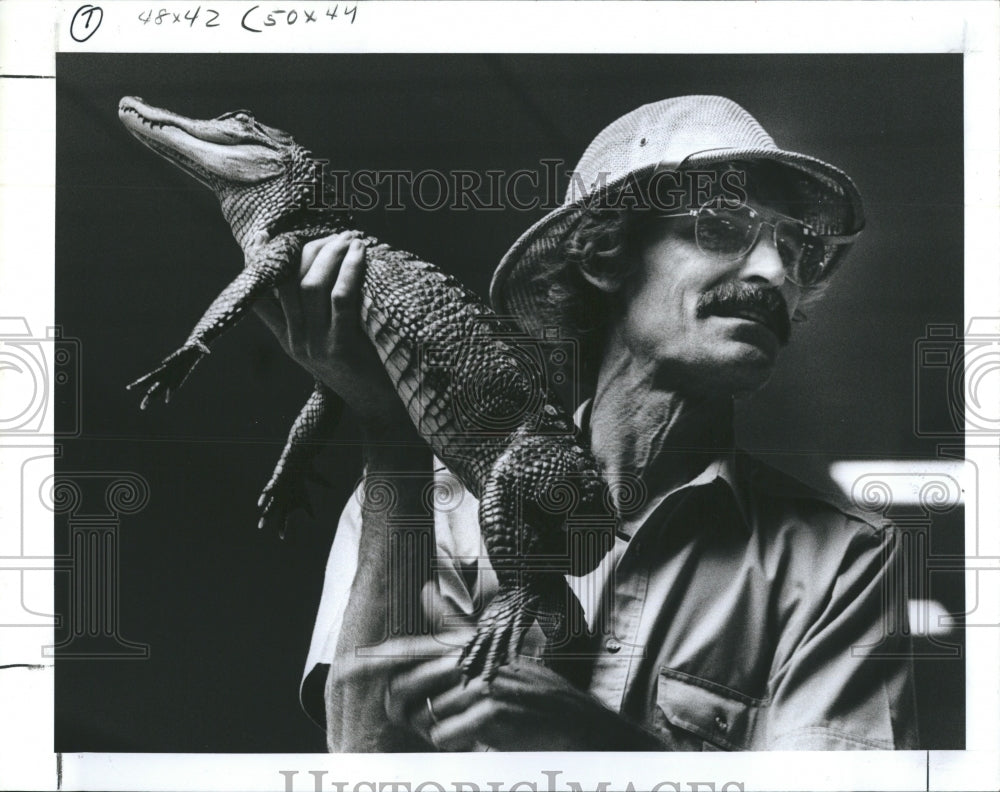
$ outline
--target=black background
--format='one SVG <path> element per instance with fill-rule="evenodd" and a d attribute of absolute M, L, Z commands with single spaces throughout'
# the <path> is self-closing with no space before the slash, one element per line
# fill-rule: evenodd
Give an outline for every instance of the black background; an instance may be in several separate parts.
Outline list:
<path fill-rule="evenodd" d="M 541 158 L 562 158 L 568 172 L 593 136 L 616 117 L 646 102 L 689 93 L 722 94 L 747 107 L 781 145 L 826 159 L 852 174 L 866 199 L 869 225 L 828 296 L 796 331 L 769 386 L 739 408 L 740 443 L 806 479 L 821 484 L 831 459 L 878 459 L 935 457 L 935 441 L 914 431 L 914 405 L 923 374 L 913 365 L 916 346 L 930 323 L 963 324 L 962 60 L 960 55 L 852 56 L 111 55 L 59 54 L 57 62 L 57 320 L 67 336 L 80 339 L 82 436 L 64 444 L 59 471 L 134 471 L 149 482 L 150 502 L 121 523 L 118 628 L 124 638 L 151 647 L 148 660 L 61 658 L 57 664 L 56 751 L 295 752 L 324 750 L 323 735 L 298 707 L 297 690 L 336 516 L 360 472 L 360 452 L 349 420 L 322 459 L 333 489 L 316 491 L 317 518 L 299 517 L 293 542 L 256 532 L 255 500 L 310 384 L 256 320 L 246 321 L 221 341 L 170 405 L 142 412 L 126 385 L 179 345 L 209 302 L 241 267 L 241 255 L 209 192 L 132 140 L 117 121 L 117 100 L 130 93 L 193 118 L 248 107 L 265 123 L 281 127 L 340 169 L 540 169 Z M 506 249 L 542 212 L 373 211 L 360 218 L 369 230 L 440 265 L 484 295 L 493 268 Z M 964 745 L 964 672 L 961 660 L 919 661 L 924 748 L 960 748 Z M 938 517 L 931 536 L 935 552 L 962 553 L 962 515 Z M 954 612 L 963 611 L 961 575 L 937 575 L 932 593 Z M 939 424 L 949 419 L 942 389 L 922 393 L 920 410 Z"/>

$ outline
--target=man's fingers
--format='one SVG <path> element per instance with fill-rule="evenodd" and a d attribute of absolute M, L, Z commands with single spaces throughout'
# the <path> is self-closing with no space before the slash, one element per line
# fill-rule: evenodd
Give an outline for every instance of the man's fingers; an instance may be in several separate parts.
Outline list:
<path fill-rule="evenodd" d="M 438 722 L 452 717 L 468 709 L 488 695 L 489 689 L 486 683 L 478 679 L 470 681 L 466 684 L 462 683 L 448 689 L 435 696 L 429 696 L 432 702 L 431 707 L 425 707 L 426 719 L 421 711 L 417 713 L 415 725 L 428 730 Z M 432 709 L 434 718 L 430 718 Z"/>
<path fill-rule="evenodd" d="M 303 275 L 299 286 L 301 294 L 300 301 L 307 327 L 314 330 L 321 328 L 325 330 L 329 327 L 331 319 L 331 293 L 334 289 L 348 253 L 352 246 L 352 236 L 346 233 L 328 239 L 314 254 L 307 270 Z M 303 263 L 307 260 L 303 254 Z"/>
<path fill-rule="evenodd" d="M 309 270 L 320 250 L 329 242 L 340 235 L 334 234 L 332 235 L 312 240 L 308 242 L 303 246 L 301 256 L 299 274 L 298 272 L 299 281 L 303 278 Z"/>
<path fill-rule="evenodd" d="M 340 239 L 344 239 L 349 240 L 360 236 L 360 231 L 350 230 L 312 240 L 304 245 L 302 249 L 299 277 L 300 282 L 310 269 L 319 253 L 325 246 L 334 241 Z"/>
<path fill-rule="evenodd" d="M 448 655 L 423 663 L 393 677 L 387 690 L 385 706 L 389 719 L 399 724 L 408 722 L 412 716 L 425 713 L 427 699 L 432 698 L 461 682 L 461 672 L 455 655 Z"/>
<path fill-rule="evenodd" d="M 511 729 L 515 727 L 512 717 L 505 717 L 505 711 L 509 708 L 490 699 L 485 698 L 452 716 L 440 720 L 427 731 L 431 741 L 436 747 L 446 750 L 465 750 L 477 743 L 493 744 L 497 730 Z"/>
<path fill-rule="evenodd" d="M 330 296 L 330 308 L 335 313 L 344 313 L 348 314 L 360 305 L 360 294 L 364 273 L 366 248 L 360 240 L 354 238 L 350 242 L 342 263 L 337 279 Z"/>
<path fill-rule="evenodd" d="M 429 740 L 432 730 L 440 724 L 478 705 L 488 694 L 488 685 L 480 680 L 474 680 L 468 683 L 461 681 L 461 676 L 454 667 L 444 668 L 436 663 L 429 663 L 415 669 L 404 679 L 396 678 L 386 693 L 386 711 L 389 719 L 398 724 L 408 724 Z M 464 743 L 452 745 L 452 750 L 466 750 L 474 747 L 476 743 L 474 735 L 466 734 Z M 442 685 L 451 685 L 438 693 Z"/>
<path fill-rule="evenodd" d="M 501 735 L 503 744 L 508 744 L 512 735 L 499 733 L 516 728 L 517 719 L 526 717 L 537 722 L 537 716 L 528 714 L 525 708 L 534 706 L 533 701 L 537 696 L 536 683 L 548 681 L 547 671 L 541 671 L 542 678 L 537 680 L 536 667 L 532 664 L 502 667 L 499 674 L 489 685 L 478 678 L 451 688 L 432 698 L 427 717 L 423 718 L 419 713 L 415 717 L 414 726 L 422 728 L 436 746 L 452 750 L 463 750 L 477 743 L 493 744 Z M 567 707 L 566 715 L 572 718 L 572 711 Z M 543 698 L 541 706 L 547 706 Z M 430 719 L 431 709 L 435 717 Z"/>

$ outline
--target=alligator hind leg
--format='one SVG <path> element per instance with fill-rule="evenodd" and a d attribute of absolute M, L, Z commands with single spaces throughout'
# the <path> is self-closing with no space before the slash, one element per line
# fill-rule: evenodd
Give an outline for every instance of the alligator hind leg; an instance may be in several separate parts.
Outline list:
<path fill-rule="evenodd" d="M 305 484 L 307 478 L 319 479 L 311 465 L 320 448 L 317 440 L 328 435 L 335 427 L 342 413 L 343 403 L 342 399 L 317 380 L 309 398 L 300 411 L 289 433 L 286 443 L 272 474 L 258 501 L 261 512 L 258 527 L 262 529 L 273 524 L 279 525 L 279 534 L 284 538 L 289 514 L 297 508 L 303 508 L 312 516 Z"/>
<path fill-rule="evenodd" d="M 581 646 L 580 641 L 588 635 L 582 609 L 564 580 L 557 576 L 545 581 L 541 576 L 532 576 L 529 583 L 520 588 L 502 590 L 489 605 L 479 622 L 476 633 L 463 650 L 460 661 L 463 674 L 467 679 L 481 677 L 488 682 L 494 679 L 502 666 L 513 662 L 520 655 L 525 636 L 536 619 L 546 637 L 546 646 L 542 661 L 572 680 L 576 673 L 576 664 L 569 662 Z M 567 650 L 576 650 L 567 656 Z"/>
<path fill-rule="evenodd" d="M 245 268 L 219 295 L 201 318 L 182 347 L 164 359 L 157 368 L 129 384 L 128 389 L 142 387 L 146 389 L 140 406 L 144 410 L 151 400 L 161 398 L 168 403 L 171 394 L 182 385 L 200 360 L 208 353 L 211 342 L 236 324 L 245 314 L 256 299 L 286 276 L 297 263 L 298 244 L 292 239 L 280 237 L 248 253 Z"/>
<path fill-rule="evenodd" d="M 567 666 L 561 661 L 579 653 L 582 640 L 587 638 L 588 626 L 581 604 L 567 583 L 566 575 L 586 573 L 596 566 L 600 556 L 577 558 L 567 525 L 570 513 L 578 508 L 590 509 L 599 489 L 594 490 L 589 477 L 578 483 L 571 475 L 559 471 L 557 461 L 539 462 L 538 443 L 531 439 L 512 453 L 510 449 L 497 460 L 483 488 L 479 511 L 480 523 L 490 560 L 500 585 L 500 591 L 481 618 L 476 634 L 463 653 L 461 663 L 465 678 L 480 676 L 488 681 L 494 678 L 502 666 L 513 661 L 521 652 L 527 630 L 537 621 L 547 641 L 541 660 L 562 673 Z M 562 495 L 572 487 L 579 487 L 583 504 Z"/>
<path fill-rule="evenodd" d="M 525 573 L 525 553 L 531 549 L 525 546 L 524 539 L 532 536 L 532 531 L 524 525 L 521 491 L 516 479 L 509 474 L 512 468 L 510 457 L 506 456 L 496 462 L 483 487 L 479 507 L 479 522 L 490 561 L 498 578 L 500 589 L 479 620 L 476 633 L 464 649 L 460 662 L 465 679 L 482 676 L 488 682 L 495 677 L 500 667 L 512 661 L 520 651 L 524 637 L 532 622 L 531 613 L 538 597 L 526 586 L 530 578 Z"/>
<path fill-rule="evenodd" d="M 514 455 L 506 455 L 497 460 L 483 488 L 479 510 L 480 525 L 490 560 L 501 588 L 480 618 L 476 633 L 462 654 L 461 667 L 466 678 L 481 677 L 487 681 L 493 680 L 502 666 L 512 662 L 521 652 L 525 636 L 537 618 L 546 633 L 560 616 L 552 612 L 547 591 L 552 584 L 548 579 L 553 573 L 547 569 L 551 564 L 547 562 L 540 569 L 538 563 L 547 559 L 536 556 L 547 544 L 539 538 L 548 528 L 549 516 L 528 509 L 529 503 L 524 489 L 532 484 L 525 468 Z M 566 585 L 561 576 L 556 572 L 557 584 Z M 532 512 L 537 521 L 533 521 L 528 511 Z"/>

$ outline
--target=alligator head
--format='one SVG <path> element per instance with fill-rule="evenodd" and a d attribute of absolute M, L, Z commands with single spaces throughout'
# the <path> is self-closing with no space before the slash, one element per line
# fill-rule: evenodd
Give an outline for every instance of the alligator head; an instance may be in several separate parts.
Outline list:
<path fill-rule="evenodd" d="M 322 185 L 319 162 L 287 133 L 256 121 L 250 112 L 242 110 L 227 113 L 210 120 L 193 119 L 149 105 L 137 97 L 124 97 L 119 104 L 119 117 L 125 127 L 145 145 L 213 190 L 219 199 L 225 216 L 238 242 L 244 247 L 264 233 L 270 235 L 281 222 L 302 212 L 304 206 L 325 207 L 323 195 L 317 195 L 317 185 Z"/>

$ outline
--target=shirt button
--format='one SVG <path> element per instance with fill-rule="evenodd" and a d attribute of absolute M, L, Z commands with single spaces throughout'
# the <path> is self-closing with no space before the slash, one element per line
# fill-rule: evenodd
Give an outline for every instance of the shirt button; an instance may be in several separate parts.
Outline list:
<path fill-rule="evenodd" d="M 613 639 L 609 639 L 606 643 L 605 646 L 608 652 L 613 654 L 619 652 L 623 646 L 619 642 Z"/>
<path fill-rule="evenodd" d="M 717 728 L 721 731 L 726 731 L 728 728 L 728 724 L 725 718 L 721 716 L 716 716 L 715 721 Z"/>

